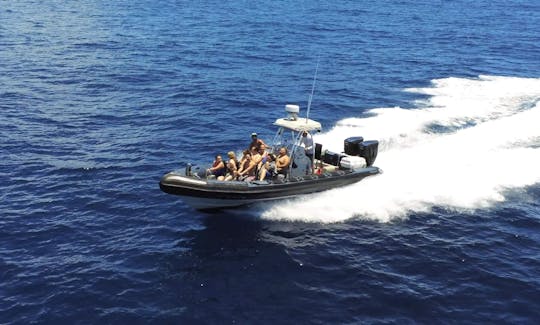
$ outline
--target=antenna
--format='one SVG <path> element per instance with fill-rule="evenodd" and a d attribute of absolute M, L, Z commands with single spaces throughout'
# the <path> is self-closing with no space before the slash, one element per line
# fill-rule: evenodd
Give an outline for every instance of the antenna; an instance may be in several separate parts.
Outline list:
<path fill-rule="evenodd" d="M 320 58 L 320 54 L 317 58 L 317 62 L 316 69 L 313 81 L 312 89 L 311 93 L 309 97 L 307 110 L 306 119 L 306 123 L 307 125 L 308 121 L 310 110 L 311 105 L 314 91 L 317 75 Z"/>

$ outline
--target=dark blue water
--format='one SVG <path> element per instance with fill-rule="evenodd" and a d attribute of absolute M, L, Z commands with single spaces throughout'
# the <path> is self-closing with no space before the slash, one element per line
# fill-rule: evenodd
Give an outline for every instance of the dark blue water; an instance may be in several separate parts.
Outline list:
<path fill-rule="evenodd" d="M 538 170 L 540 133 L 533 123 L 540 109 L 540 4 L 535 1 L 344 1 L 334 4 L 320 1 L 57 1 L 0 1 L 0 323 L 424 323 L 538 323 L 540 319 L 540 178 Z M 345 135 L 367 135 L 382 141 L 377 165 L 386 173 L 353 187 L 293 201 L 208 214 L 192 210 L 176 197 L 159 192 L 159 177 L 192 161 L 211 161 L 213 154 L 242 149 L 254 130 L 267 140 L 274 134 L 270 123 L 281 115 L 285 103 L 298 103 L 305 109 L 318 56 L 320 63 L 311 117 L 321 121 L 328 131 L 326 138 L 339 144 Z"/>

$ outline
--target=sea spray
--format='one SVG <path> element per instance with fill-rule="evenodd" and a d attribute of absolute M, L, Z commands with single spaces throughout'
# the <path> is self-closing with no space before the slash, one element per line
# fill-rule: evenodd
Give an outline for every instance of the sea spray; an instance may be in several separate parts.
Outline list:
<path fill-rule="evenodd" d="M 416 101 L 416 108 L 406 109 L 397 107 L 371 109 L 366 118 L 350 118 L 340 121 L 328 132 L 320 135 L 316 140 L 332 151 L 342 151 L 343 139 L 361 134 L 366 139 L 378 139 L 381 143 L 379 155 L 375 165 L 383 169 L 384 173 L 349 186 L 291 200 L 277 202 L 262 213 L 262 218 L 284 220 L 327 223 L 338 222 L 356 217 L 386 222 L 398 218 L 403 218 L 412 212 L 426 212 L 437 206 L 458 210 L 485 208 L 504 200 L 506 191 L 527 186 L 540 182 L 540 126 L 540 79 L 482 76 L 476 79 L 452 78 L 434 80 L 431 87 L 406 89 L 406 91 L 429 95 L 428 99 Z"/>

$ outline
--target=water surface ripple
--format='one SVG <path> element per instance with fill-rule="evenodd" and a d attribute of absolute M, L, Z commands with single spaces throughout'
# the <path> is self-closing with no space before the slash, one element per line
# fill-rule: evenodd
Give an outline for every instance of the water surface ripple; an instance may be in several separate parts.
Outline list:
<path fill-rule="evenodd" d="M 540 193 L 539 180 L 540 134 L 534 124 L 540 113 L 540 5 L 533 1 L 395 1 L 326 3 L 321 1 L 196 2 L 176 1 L 23 1 L 0 1 L 0 216 L 0 323 L 405 323 L 538 323 L 540 319 Z M 325 126 L 324 138 L 337 147 L 345 136 L 361 135 L 382 140 L 378 165 L 386 172 L 379 177 L 347 188 L 281 203 L 213 213 L 195 212 L 178 199 L 161 192 L 157 186 L 160 176 L 191 161 L 209 162 L 213 154 L 242 149 L 254 130 L 267 140 L 274 134 L 270 125 L 286 103 L 298 103 L 305 110 L 318 55 L 321 59 L 311 115 Z"/>

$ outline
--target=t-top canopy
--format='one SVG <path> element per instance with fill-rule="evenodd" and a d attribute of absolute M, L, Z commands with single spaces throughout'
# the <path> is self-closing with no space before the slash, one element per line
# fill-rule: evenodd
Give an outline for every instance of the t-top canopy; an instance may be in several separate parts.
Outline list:
<path fill-rule="evenodd" d="M 321 131 L 321 125 L 319 122 L 306 118 L 298 118 L 294 120 L 287 118 L 282 118 L 275 120 L 274 125 L 286 128 L 297 132 L 304 131 Z"/>

